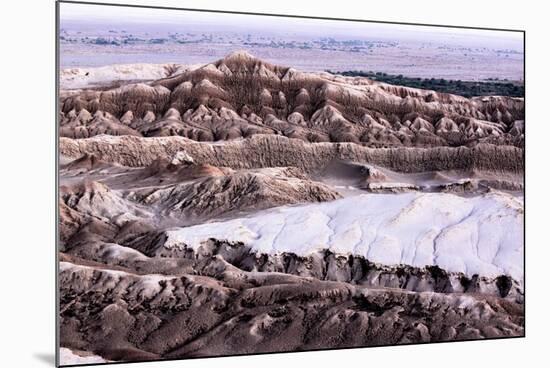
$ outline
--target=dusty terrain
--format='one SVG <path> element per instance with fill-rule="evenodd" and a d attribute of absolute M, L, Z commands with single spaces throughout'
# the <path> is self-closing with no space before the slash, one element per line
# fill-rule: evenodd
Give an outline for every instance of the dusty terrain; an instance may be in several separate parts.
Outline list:
<path fill-rule="evenodd" d="M 59 129 L 60 332 L 65 364 L 104 361 L 123 361 L 176 358 L 522 336 L 524 332 L 523 229 L 524 99 L 504 97 L 466 98 L 436 92 L 377 83 L 366 78 L 338 77 L 325 73 L 308 73 L 268 63 L 240 51 L 210 64 L 189 69 L 146 67 L 148 79 L 160 72 L 161 78 L 146 82 L 101 79 L 101 87 L 87 85 L 61 90 Z"/>

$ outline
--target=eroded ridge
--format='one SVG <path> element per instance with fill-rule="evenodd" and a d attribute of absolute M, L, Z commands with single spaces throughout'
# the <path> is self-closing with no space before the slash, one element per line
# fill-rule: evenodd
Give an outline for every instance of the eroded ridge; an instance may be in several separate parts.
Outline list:
<path fill-rule="evenodd" d="M 199 141 L 215 141 L 249 137 L 258 134 L 272 134 L 295 138 L 308 142 L 352 142 L 372 147 L 422 147 L 470 145 L 481 143 L 523 146 L 524 102 L 522 98 L 493 96 L 468 98 L 432 91 L 385 84 L 362 77 L 345 77 L 324 73 L 304 73 L 289 67 L 273 65 L 243 52 L 237 52 L 215 62 L 194 69 L 176 68 L 167 73 L 168 77 L 145 83 L 131 83 L 111 88 L 72 90 L 61 93 L 60 135 L 67 137 L 82 138 L 103 134 L 153 137 L 166 136 L 180 136 Z M 144 74 L 142 65 L 137 74 Z M 163 74 L 150 72 L 151 76 Z"/>

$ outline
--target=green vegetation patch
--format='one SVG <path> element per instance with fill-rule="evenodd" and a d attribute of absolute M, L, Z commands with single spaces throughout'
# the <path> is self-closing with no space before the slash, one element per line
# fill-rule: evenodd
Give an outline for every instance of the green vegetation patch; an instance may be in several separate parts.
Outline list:
<path fill-rule="evenodd" d="M 434 91 L 459 95 L 466 97 L 499 95 L 497 96 L 524 97 L 524 82 L 503 80 L 490 78 L 482 81 L 470 81 L 454 80 L 431 78 L 418 78 L 408 77 L 401 75 L 393 75 L 381 72 L 363 71 L 351 71 L 335 72 L 328 70 L 326 71 L 333 74 L 356 77 L 367 77 L 373 80 L 391 84 L 424 89 L 434 90 Z"/>

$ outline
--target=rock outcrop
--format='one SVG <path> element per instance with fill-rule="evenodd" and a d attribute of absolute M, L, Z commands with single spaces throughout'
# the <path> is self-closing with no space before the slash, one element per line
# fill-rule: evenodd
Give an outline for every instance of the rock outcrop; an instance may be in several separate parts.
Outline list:
<path fill-rule="evenodd" d="M 159 275 L 141 275 L 118 269 L 99 268 L 62 262 L 60 267 L 61 303 L 61 345 L 71 348 L 91 351 L 109 360 L 141 360 L 208 356 L 345 347 L 387 345 L 420 342 L 453 341 L 523 335 L 523 315 L 517 304 L 498 297 L 480 297 L 474 294 L 413 293 L 399 290 L 369 288 L 343 282 L 325 281 L 304 277 L 274 273 L 249 273 L 230 268 L 218 274 L 217 279 L 198 275 L 169 276 Z"/>
<path fill-rule="evenodd" d="M 484 170 L 523 173 L 524 167 L 524 150 L 516 147 L 481 144 L 473 147 L 398 148 L 384 149 L 367 148 L 353 143 L 307 143 L 300 140 L 272 135 L 257 135 L 248 139 L 219 143 L 196 142 L 180 137 L 147 138 L 99 136 L 84 140 L 60 139 L 60 154 L 74 158 L 78 158 L 86 154 L 92 154 L 103 160 L 129 166 L 147 166 L 157 159 L 171 159 L 178 151 L 184 151 L 191 155 L 197 163 L 205 163 L 237 169 L 288 166 L 295 166 L 307 172 L 322 170 L 336 159 L 375 165 L 402 172 L 417 172 L 451 170 Z"/>

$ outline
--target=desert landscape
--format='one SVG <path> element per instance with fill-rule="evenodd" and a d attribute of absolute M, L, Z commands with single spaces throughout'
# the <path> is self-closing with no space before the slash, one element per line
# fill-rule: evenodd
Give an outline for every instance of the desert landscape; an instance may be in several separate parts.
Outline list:
<path fill-rule="evenodd" d="M 370 78 L 272 63 L 245 50 L 238 49 L 204 62 L 117 64 L 61 68 L 59 84 L 59 292 L 60 356 L 62 365 L 200 357 L 511 337 L 524 336 L 524 97 L 497 95 L 464 96 L 382 82 Z"/>

